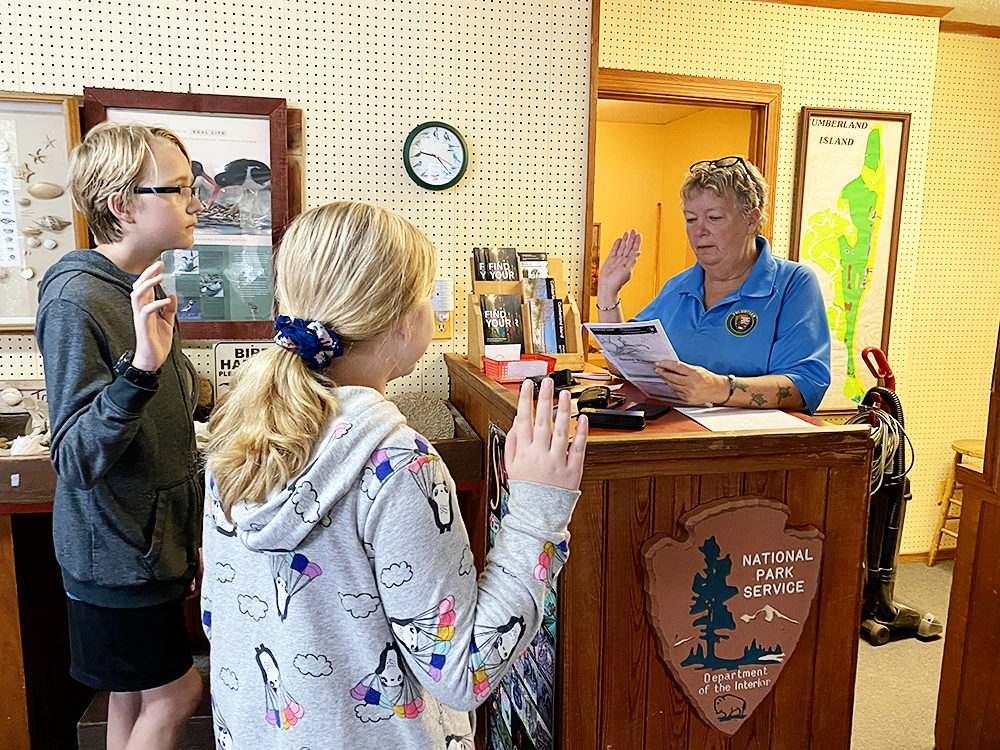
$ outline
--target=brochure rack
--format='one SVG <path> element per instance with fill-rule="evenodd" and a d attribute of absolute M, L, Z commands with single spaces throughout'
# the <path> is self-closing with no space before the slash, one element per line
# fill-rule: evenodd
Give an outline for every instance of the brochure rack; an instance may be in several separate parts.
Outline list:
<path fill-rule="evenodd" d="M 525 332 L 523 353 L 534 353 L 529 329 L 530 325 L 529 309 L 524 299 L 521 281 L 472 281 L 472 291 L 468 297 L 467 335 L 468 341 L 468 360 L 482 369 L 482 358 L 485 353 L 483 317 L 479 298 L 480 294 L 494 295 L 498 294 L 517 295 L 521 297 L 522 326 Z M 556 360 L 556 369 L 582 369 L 585 361 L 580 313 L 576 301 L 566 288 L 562 260 L 558 258 L 548 257 L 549 273 L 555 282 L 557 296 L 562 299 L 567 351 L 563 353 L 545 353 Z M 475 279 L 474 269 L 470 258 L 470 278 Z"/>

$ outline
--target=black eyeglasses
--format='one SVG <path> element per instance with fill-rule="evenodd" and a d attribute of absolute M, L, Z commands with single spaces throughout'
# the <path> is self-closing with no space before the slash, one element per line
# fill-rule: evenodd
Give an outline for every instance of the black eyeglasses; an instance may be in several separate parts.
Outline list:
<path fill-rule="evenodd" d="M 182 201 L 186 203 L 190 201 L 192 197 L 198 197 L 197 189 L 195 185 L 190 185 L 186 186 L 154 187 L 135 187 L 132 193 L 139 194 L 175 194 L 179 196 Z"/>

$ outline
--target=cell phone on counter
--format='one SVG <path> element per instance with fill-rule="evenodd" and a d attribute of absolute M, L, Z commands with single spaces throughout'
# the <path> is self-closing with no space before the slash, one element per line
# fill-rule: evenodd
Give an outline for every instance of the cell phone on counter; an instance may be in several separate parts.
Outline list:
<path fill-rule="evenodd" d="M 625 411 L 640 411 L 644 413 L 644 417 L 646 421 L 654 420 L 673 409 L 670 405 L 654 403 L 641 403 L 630 407 Z"/>

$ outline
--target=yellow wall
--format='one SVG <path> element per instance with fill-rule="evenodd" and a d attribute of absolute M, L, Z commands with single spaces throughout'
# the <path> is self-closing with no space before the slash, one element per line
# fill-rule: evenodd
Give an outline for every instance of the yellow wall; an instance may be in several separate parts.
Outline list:
<path fill-rule="evenodd" d="M 750 124 L 750 110 L 709 108 L 667 124 L 657 125 L 608 122 L 598 122 L 595 169 L 594 222 L 601 222 L 601 259 L 606 258 L 615 238 L 634 227 L 643 234 L 643 251 L 632 280 L 622 291 L 623 312 L 627 319 L 639 312 L 655 295 L 667 279 L 696 262 L 687 240 L 678 193 L 690 164 L 703 159 L 747 154 Z M 655 235 L 657 202 L 661 203 L 660 253 L 657 259 Z M 591 320 L 597 320 L 596 300 L 591 298 Z"/>

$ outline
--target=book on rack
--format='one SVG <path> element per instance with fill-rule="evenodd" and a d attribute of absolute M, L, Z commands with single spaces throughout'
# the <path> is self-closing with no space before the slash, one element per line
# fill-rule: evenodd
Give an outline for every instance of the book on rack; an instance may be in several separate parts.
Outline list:
<path fill-rule="evenodd" d="M 523 326 L 521 308 L 521 297 L 517 295 L 505 295 L 479 294 L 482 315 L 484 338 L 484 345 L 509 344 L 523 344 Z"/>
<path fill-rule="evenodd" d="M 519 279 L 516 248 L 506 248 L 502 247 L 494 248 L 473 248 L 474 268 L 474 281 L 515 281 Z"/>
<path fill-rule="evenodd" d="M 552 299 L 556 297 L 555 286 L 555 280 L 547 277 L 523 277 L 522 282 L 524 299 L 527 301 L 531 299 Z"/>
<path fill-rule="evenodd" d="M 523 279 L 528 279 L 549 276 L 547 252 L 523 252 L 516 254 L 520 263 L 521 275 Z"/>
<path fill-rule="evenodd" d="M 558 299 L 538 298 L 532 298 L 527 301 L 529 311 L 533 352 L 541 354 L 566 353 L 565 325 L 562 300 Z"/>

